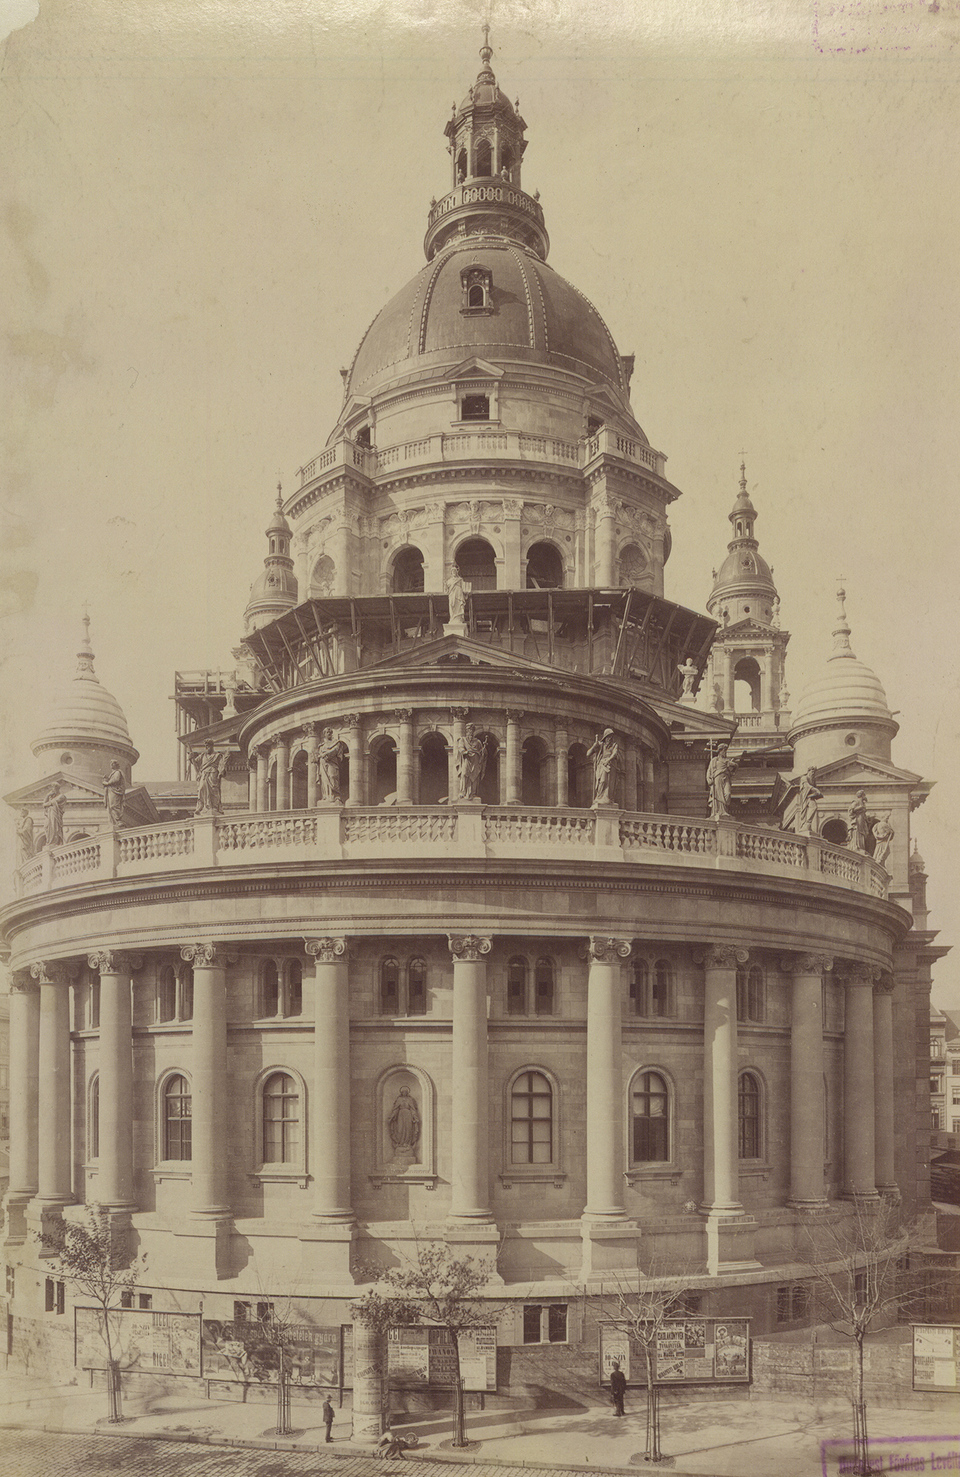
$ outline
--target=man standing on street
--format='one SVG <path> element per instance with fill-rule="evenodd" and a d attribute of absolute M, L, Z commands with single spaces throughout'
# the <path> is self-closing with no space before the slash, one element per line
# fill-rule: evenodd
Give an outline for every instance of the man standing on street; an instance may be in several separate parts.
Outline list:
<path fill-rule="evenodd" d="M 331 1430 L 334 1418 L 334 1410 L 328 1394 L 324 1400 L 322 1407 L 322 1416 L 325 1428 L 325 1441 L 328 1443 L 332 1441 Z"/>
<path fill-rule="evenodd" d="M 610 1376 L 610 1388 L 616 1416 L 624 1416 L 624 1397 L 626 1389 L 626 1379 L 618 1361 L 613 1364 Z"/>

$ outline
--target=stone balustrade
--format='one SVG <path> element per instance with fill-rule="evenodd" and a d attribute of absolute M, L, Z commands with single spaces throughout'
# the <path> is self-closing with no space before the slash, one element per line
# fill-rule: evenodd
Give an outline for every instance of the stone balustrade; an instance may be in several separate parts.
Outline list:
<path fill-rule="evenodd" d="M 881 898 L 887 897 L 888 874 L 867 856 L 808 837 L 726 821 L 593 809 L 510 806 L 465 805 L 356 807 L 196 817 L 167 824 L 106 832 L 42 851 L 16 873 L 17 896 L 25 897 L 68 886 L 141 875 L 167 874 L 206 868 L 238 868 L 266 861 L 309 862 L 376 855 L 387 861 L 410 854 L 411 844 L 423 858 L 504 859 L 528 855 L 535 846 L 544 859 L 575 852 L 578 861 L 622 861 L 632 865 L 678 865 L 792 878 L 805 872 L 811 880 Z"/>
<path fill-rule="evenodd" d="M 344 467 L 353 467 L 374 478 L 421 464 L 450 462 L 481 457 L 504 461 L 534 461 L 583 468 L 603 453 L 646 468 L 662 476 L 665 462 L 663 454 L 637 440 L 606 426 L 592 437 L 576 442 L 522 432 L 479 429 L 442 433 L 380 449 L 359 447 L 348 439 L 341 440 L 299 469 L 301 489 Z"/>

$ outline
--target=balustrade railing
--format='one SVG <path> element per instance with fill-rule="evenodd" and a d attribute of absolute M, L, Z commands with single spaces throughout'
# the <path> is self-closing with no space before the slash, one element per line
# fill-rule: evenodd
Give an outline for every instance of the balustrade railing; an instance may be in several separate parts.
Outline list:
<path fill-rule="evenodd" d="M 280 861 L 339 861 L 367 848 L 378 848 L 384 860 L 412 853 L 498 858 L 537 847 L 544 857 L 572 847 L 588 864 L 592 853 L 605 862 L 618 857 L 632 865 L 698 865 L 718 869 L 761 869 L 765 875 L 799 875 L 884 899 L 888 895 L 889 875 L 867 856 L 811 838 L 738 823 L 676 816 L 563 807 L 483 806 L 404 806 L 394 805 L 195 817 L 155 826 L 107 832 L 44 851 L 21 866 L 16 878 L 19 897 L 75 883 L 96 883 L 116 877 L 172 873 L 201 868 L 252 865 L 267 852 Z"/>

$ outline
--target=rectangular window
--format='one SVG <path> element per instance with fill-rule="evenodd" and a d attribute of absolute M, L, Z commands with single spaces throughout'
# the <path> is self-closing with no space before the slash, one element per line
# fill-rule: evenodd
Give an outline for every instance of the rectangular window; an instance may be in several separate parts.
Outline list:
<path fill-rule="evenodd" d="M 45 1282 L 45 1311 L 63 1315 L 65 1311 L 65 1283 L 48 1277 Z"/>
<path fill-rule="evenodd" d="M 133 1290 L 123 1289 L 120 1295 L 120 1302 L 121 1308 L 128 1309 L 133 1309 Z"/>
<path fill-rule="evenodd" d="M 793 1286 L 791 1314 L 793 1320 L 804 1320 L 808 1317 L 809 1309 L 809 1289 L 806 1284 L 797 1284 Z"/>
<path fill-rule="evenodd" d="M 960 1118 L 954 1118 L 952 1121 L 951 1132 L 954 1134 L 960 1134 Z"/>
<path fill-rule="evenodd" d="M 248 1321 L 251 1309 L 250 1303 L 239 1301 L 234 1301 L 233 1308 L 233 1321 L 237 1323 L 242 1323 Z"/>
<path fill-rule="evenodd" d="M 776 1319 L 777 1323 L 783 1323 L 790 1320 L 790 1288 L 786 1286 L 779 1286 L 776 1292 Z"/>
<path fill-rule="evenodd" d="M 268 1322 L 272 1321 L 274 1314 L 274 1306 L 273 1302 L 262 1301 L 257 1303 L 256 1308 L 256 1312 L 257 1320 L 261 1322 Z"/>
<path fill-rule="evenodd" d="M 62 1316 L 65 1312 L 65 1283 L 59 1280 L 56 1284 L 55 1302 L 56 1304 L 56 1313 Z"/>
<path fill-rule="evenodd" d="M 633 1123 L 634 1131 L 634 1160 L 638 1163 L 667 1161 L 667 1120 L 666 1116 L 654 1117 L 642 1117 L 636 1116 Z"/>
<path fill-rule="evenodd" d="M 551 1304 L 548 1308 L 548 1341 L 551 1343 L 566 1342 L 567 1336 L 567 1304 Z"/>
<path fill-rule="evenodd" d="M 52 1278 L 45 1279 L 45 1299 L 44 1306 L 46 1312 L 53 1312 L 55 1305 L 55 1284 Z"/>
<path fill-rule="evenodd" d="M 566 1343 L 568 1331 L 567 1305 L 563 1302 L 554 1304 L 529 1304 L 523 1306 L 523 1343 L 527 1345 L 547 1343 Z"/>
<path fill-rule="evenodd" d="M 489 420 L 490 414 L 489 397 L 485 395 L 464 395 L 461 404 L 461 418 L 465 420 L 469 419 L 478 420 Z"/>
<path fill-rule="evenodd" d="M 951 1063 L 951 1074 L 955 1076 L 960 1076 L 960 1060 L 953 1060 Z"/>
<path fill-rule="evenodd" d="M 7 1298 L 12 1300 L 15 1295 L 15 1268 L 10 1265 L 6 1266 L 5 1288 Z"/>
<path fill-rule="evenodd" d="M 148 1293 L 140 1293 L 138 1296 L 138 1305 L 140 1310 L 152 1310 L 152 1295 Z"/>

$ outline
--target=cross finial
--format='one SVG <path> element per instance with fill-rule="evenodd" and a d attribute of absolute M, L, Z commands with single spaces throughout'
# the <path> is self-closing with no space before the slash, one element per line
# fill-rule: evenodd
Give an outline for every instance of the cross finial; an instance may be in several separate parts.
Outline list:
<path fill-rule="evenodd" d="M 278 477 L 277 490 L 277 508 L 282 510 L 282 484 Z"/>

